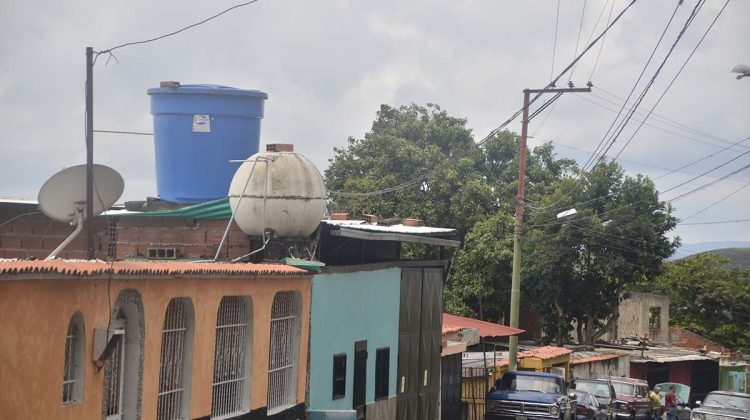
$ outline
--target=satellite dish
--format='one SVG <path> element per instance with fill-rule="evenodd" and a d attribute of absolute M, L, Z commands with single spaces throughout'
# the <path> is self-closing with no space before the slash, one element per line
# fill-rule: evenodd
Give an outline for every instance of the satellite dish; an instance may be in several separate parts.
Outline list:
<path fill-rule="evenodd" d="M 38 195 L 39 208 L 42 212 L 53 220 L 76 225 L 76 230 L 56 249 L 46 259 L 53 259 L 71 241 L 79 234 L 83 227 L 83 221 L 86 217 L 86 179 L 87 165 L 78 165 L 60 171 L 45 182 L 41 188 Z M 124 189 L 124 182 L 122 176 L 115 170 L 103 165 L 93 164 L 93 209 L 94 215 L 100 214 L 112 206 L 120 197 Z"/>

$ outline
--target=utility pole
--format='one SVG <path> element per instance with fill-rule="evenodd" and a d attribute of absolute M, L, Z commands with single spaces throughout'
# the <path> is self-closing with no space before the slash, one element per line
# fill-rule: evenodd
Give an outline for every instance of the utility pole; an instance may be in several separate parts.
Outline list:
<path fill-rule="evenodd" d="M 86 47 L 86 86 L 85 90 L 86 94 L 86 144 L 87 158 L 86 165 L 87 169 L 86 174 L 86 219 L 85 223 L 86 231 L 86 239 L 87 259 L 91 260 L 95 259 L 95 251 L 94 242 L 95 232 L 93 203 L 94 195 L 93 190 L 94 186 L 93 177 L 93 51 L 92 47 Z"/>
<path fill-rule="evenodd" d="M 514 243 L 512 267 L 510 327 L 517 329 L 519 324 L 521 253 L 521 233 L 523 221 L 523 213 L 525 204 L 524 187 L 527 141 L 527 136 L 529 117 L 530 94 L 556 93 L 554 100 L 564 93 L 591 92 L 591 88 L 568 88 L 524 89 L 524 99 L 521 134 L 518 159 L 519 163 L 519 172 L 515 211 Z M 515 371 L 517 367 L 518 339 L 517 334 L 509 337 L 509 370 Z M 553 102 L 550 101 L 534 112 L 534 116 Z"/>

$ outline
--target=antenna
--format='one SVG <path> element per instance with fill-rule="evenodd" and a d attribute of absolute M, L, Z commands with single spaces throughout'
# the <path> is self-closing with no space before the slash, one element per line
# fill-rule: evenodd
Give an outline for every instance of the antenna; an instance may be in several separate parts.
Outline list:
<path fill-rule="evenodd" d="M 83 229 L 83 220 L 88 216 L 87 207 L 92 209 L 93 216 L 103 213 L 119 199 L 124 189 L 124 182 L 122 176 L 115 170 L 106 166 L 97 164 L 93 165 L 93 179 L 94 191 L 92 203 L 86 203 L 87 190 L 86 185 L 87 165 L 83 164 L 64 169 L 47 180 L 40 189 L 38 196 L 39 209 L 50 218 L 56 221 L 75 225 L 76 228 L 45 260 L 54 259 Z"/>

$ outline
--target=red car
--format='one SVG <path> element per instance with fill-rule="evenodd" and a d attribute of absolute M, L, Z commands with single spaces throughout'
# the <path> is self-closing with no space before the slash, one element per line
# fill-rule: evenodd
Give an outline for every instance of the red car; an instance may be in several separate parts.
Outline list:
<path fill-rule="evenodd" d="M 616 410 L 616 415 L 618 419 L 628 419 L 633 420 L 637 419 L 644 420 L 648 420 L 652 418 L 652 407 L 648 396 L 649 389 L 647 381 L 632 378 L 618 377 L 610 377 L 601 379 L 608 379 L 611 383 L 615 390 L 617 400 L 616 405 L 620 407 L 624 406 L 624 410 L 622 409 Z"/>

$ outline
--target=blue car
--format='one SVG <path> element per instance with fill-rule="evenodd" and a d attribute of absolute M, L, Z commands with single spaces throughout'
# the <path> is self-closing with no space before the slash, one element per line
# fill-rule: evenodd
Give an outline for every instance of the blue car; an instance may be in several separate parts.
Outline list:
<path fill-rule="evenodd" d="M 520 371 L 511 371 L 504 374 L 502 378 L 497 380 L 495 384 L 486 397 L 486 420 L 529 420 L 536 419 L 563 420 L 574 419 L 576 409 L 575 394 L 568 395 L 565 380 L 559 375 L 555 374 Z"/>

